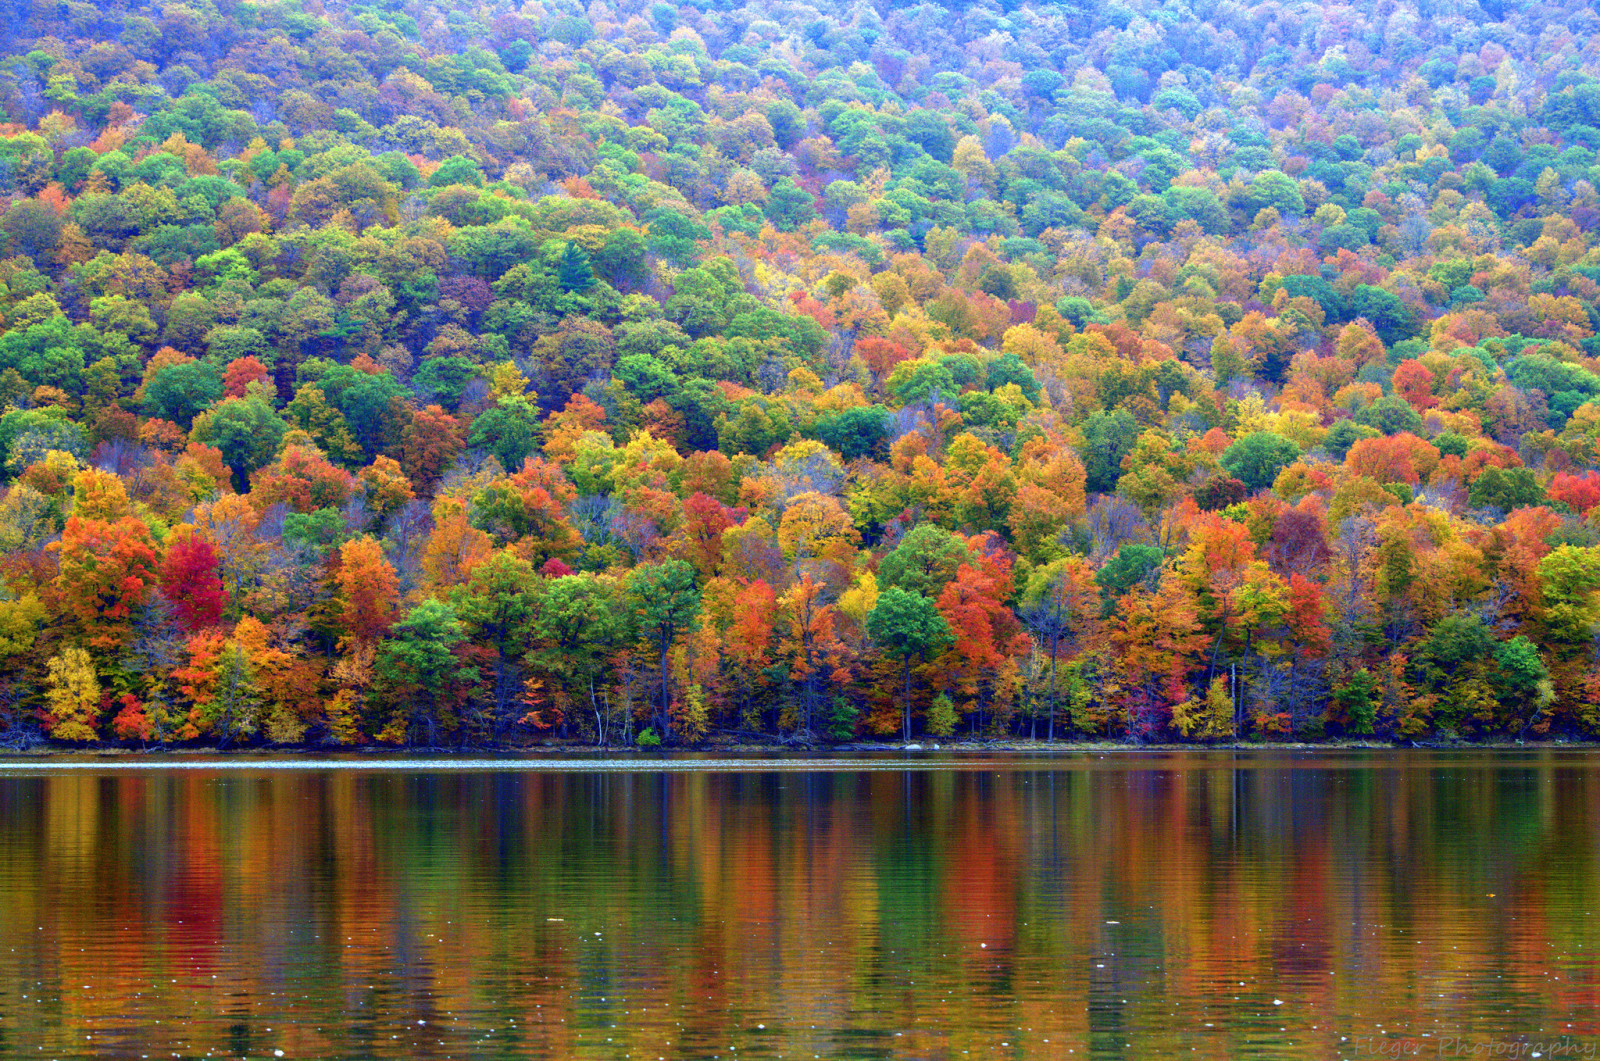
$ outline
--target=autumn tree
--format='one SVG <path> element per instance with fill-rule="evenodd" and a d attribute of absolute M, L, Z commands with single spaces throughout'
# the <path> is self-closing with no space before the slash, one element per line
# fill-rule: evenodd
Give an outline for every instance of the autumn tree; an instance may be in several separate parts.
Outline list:
<path fill-rule="evenodd" d="M 185 631 L 193 633 L 218 623 L 228 603 L 228 595 L 219 574 L 220 559 L 217 547 L 208 539 L 190 534 L 173 541 L 169 546 L 160 567 L 160 582 L 163 595 L 172 604 L 176 620 Z"/>
<path fill-rule="evenodd" d="M 384 555 L 380 543 L 371 537 L 362 536 L 344 543 L 338 550 L 338 565 L 334 579 L 339 605 L 336 622 L 346 644 L 371 644 L 377 642 L 395 622 L 398 598 L 397 578 L 393 567 Z"/>
<path fill-rule="evenodd" d="M 98 727 L 100 717 L 102 691 L 93 658 L 83 648 L 68 646 L 50 662 L 48 669 L 49 683 L 46 693 L 48 708 L 46 728 L 54 739 L 78 743 L 99 740 Z"/>
<path fill-rule="evenodd" d="M 115 651 L 131 636 L 134 615 L 160 577 L 149 526 L 134 516 L 118 477 L 90 469 L 76 478 L 77 502 L 59 540 L 48 547 L 58 556 L 58 571 L 52 586 L 56 608 L 72 622 L 90 648 Z"/>

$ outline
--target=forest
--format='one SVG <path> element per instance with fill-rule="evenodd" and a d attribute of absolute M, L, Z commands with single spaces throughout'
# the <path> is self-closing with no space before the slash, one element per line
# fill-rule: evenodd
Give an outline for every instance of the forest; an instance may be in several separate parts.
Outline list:
<path fill-rule="evenodd" d="M 1600 16 L 1579 0 L 1382 0 L 1369 4 L 1219 0 L 926 3 L 344 0 L 20 1 L 0 36 L 0 744 L 125 746 L 673 745 L 963 738 L 1117 741 L 1595 739 L 1600 720 Z"/>

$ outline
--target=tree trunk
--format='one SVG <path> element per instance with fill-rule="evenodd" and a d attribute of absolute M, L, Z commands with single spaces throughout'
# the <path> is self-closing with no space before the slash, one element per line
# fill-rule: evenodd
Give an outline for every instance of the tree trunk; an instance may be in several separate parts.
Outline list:
<path fill-rule="evenodd" d="M 903 718 L 904 742 L 909 743 L 911 739 L 911 709 L 910 694 L 911 686 L 910 682 L 911 662 L 908 654 L 905 658 L 904 667 L 904 695 Z"/>
<path fill-rule="evenodd" d="M 1054 742 L 1054 723 L 1058 707 L 1057 702 L 1058 685 L 1057 664 L 1059 645 L 1059 639 L 1053 637 L 1051 642 L 1050 695 L 1049 699 L 1050 711 L 1047 727 L 1047 740 Z"/>
<path fill-rule="evenodd" d="M 669 670 L 668 660 L 670 647 L 670 638 L 662 637 L 660 644 L 661 684 L 661 707 L 660 722 L 662 731 L 661 735 L 664 742 L 670 737 L 670 699 Z"/>

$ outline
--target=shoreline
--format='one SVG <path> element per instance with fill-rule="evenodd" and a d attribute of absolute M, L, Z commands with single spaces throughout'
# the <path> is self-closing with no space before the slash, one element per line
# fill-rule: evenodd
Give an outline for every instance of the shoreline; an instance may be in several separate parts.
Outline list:
<path fill-rule="evenodd" d="M 639 764 L 728 760 L 771 761 L 776 759 L 852 762 L 876 756 L 933 756 L 954 761 L 999 755 L 1046 759 L 1115 754 L 1123 756 L 1220 753 L 1481 752 L 1600 751 L 1600 741 L 1559 739 L 1521 742 L 1504 740 L 1399 743 L 1379 740 L 1261 743 L 1250 742 L 1133 744 L 1114 741 L 1051 742 L 1008 739 L 995 741 L 861 742 L 833 745 L 715 743 L 662 749 L 582 744 L 553 744 L 516 747 L 313 747 L 303 746 L 220 748 L 215 746 L 81 747 L 45 744 L 0 752 L 0 768 L 8 763 L 157 762 L 221 761 L 323 764 L 427 761 L 454 762 L 624 761 Z"/>

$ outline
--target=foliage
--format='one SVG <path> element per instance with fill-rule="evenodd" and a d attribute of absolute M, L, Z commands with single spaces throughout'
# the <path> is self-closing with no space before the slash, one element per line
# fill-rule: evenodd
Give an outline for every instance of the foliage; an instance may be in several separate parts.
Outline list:
<path fill-rule="evenodd" d="M 286 743 L 612 741 L 969 733 L 1205 741 L 1303 734 L 1546 738 L 1600 733 L 1594 512 L 1600 509 L 1600 74 L 1576 16 L 1496 2 L 1462 20 L 1246 3 L 1179 18 L 1147 4 L 853 9 L 623 3 L 571 11 L 331 4 L 177 7 L 19 9 L 0 99 L 0 489 L 0 729 L 45 722 L 53 739 Z"/>

